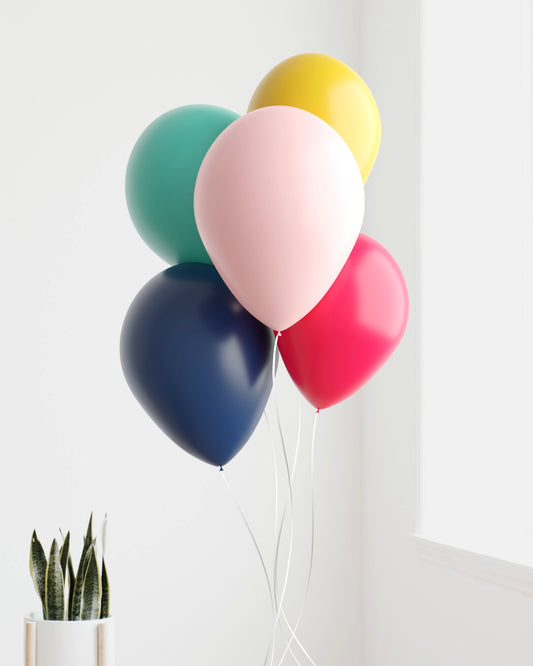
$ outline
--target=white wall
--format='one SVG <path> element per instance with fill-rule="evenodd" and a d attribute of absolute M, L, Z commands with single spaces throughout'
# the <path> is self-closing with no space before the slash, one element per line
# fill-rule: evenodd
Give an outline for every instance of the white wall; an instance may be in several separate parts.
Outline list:
<path fill-rule="evenodd" d="M 435 184 L 435 167 L 443 157 L 446 161 L 439 174 L 456 164 L 445 151 L 431 153 L 421 182 L 418 170 L 420 108 L 432 113 L 422 140 L 432 139 L 428 146 L 447 146 L 446 105 L 438 106 L 439 98 L 454 89 L 450 79 L 439 88 L 439 74 L 451 77 L 450 68 L 454 64 L 460 71 L 466 59 L 479 57 L 476 20 L 466 25 L 465 16 L 479 20 L 479 30 L 487 30 L 487 19 L 494 30 L 494 48 L 506 49 L 497 26 L 497 16 L 507 9 L 500 3 L 453 2 L 375 0 L 364 3 L 361 26 L 363 56 L 361 70 L 375 95 L 382 116 L 383 140 L 379 158 L 367 189 L 367 230 L 388 247 L 403 269 L 410 290 L 412 311 L 406 335 L 395 356 L 363 392 L 362 408 L 363 430 L 362 570 L 364 621 L 364 666 L 526 666 L 533 662 L 533 600 L 519 593 L 421 560 L 411 534 L 417 529 L 418 487 L 418 434 L 417 327 L 419 296 L 417 285 L 419 266 L 418 250 L 419 182 Z M 428 197 L 426 212 L 439 210 L 439 200 Z M 422 225 L 438 221 L 430 217 L 421 219 Z M 419 49 L 421 41 L 425 44 L 421 62 Z M 420 23 L 420 6 L 424 11 L 424 23 Z M 472 479 L 471 490 L 476 493 L 476 480 Z M 452 413 L 443 415 L 452 422 Z"/>
<path fill-rule="evenodd" d="M 130 395 L 119 368 L 118 341 L 123 314 L 138 289 L 163 266 L 137 236 L 127 216 L 123 192 L 124 171 L 131 146 L 144 127 L 161 112 L 186 103 L 213 103 L 244 112 L 254 87 L 271 66 L 291 54 L 310 50 L 326 52 L 357 66 L 357 3 L 350 0 L 254 3 L 239 0 L 180 3 L 168 2 L 30 2 L 1 4 L 0 53 L 2 64 L 0 214 L 3 236 L 0 251 L 2 322 L 1 366 L 0 565 L 2 664 L 21 663 L 22 614 L 38 606 L 27 570 L 29 539 L 34 526 L 47 544 L 59 526 L 81 533 L 91 509 L 99 520 L 109 511 L 109 558 L 113 611 L 118 620 L 118 664 L 168 663 L 233 665 L 260 663 L 269 636 L 270 618 L 265 588 L 256 556 L 216 470 L 186 455 L 160 433 Z M 354 664 L 360 647 L 359 516 L 360 490 L 356 408 L 351 401 L 320 416 L 318 446 L 316 567 L 301 636 L 318 663 Z M 263 424 L 226 473 L 248 511 L 262 544 L 268 545 L 272 530 L 273 475 L 267 433 Z M 285 377 L 279 392 L 292 444 L 296 419 L 296 394 Z M 301 582 L 306 545 L 301 536 L 296 554 L 296 580 Z M 305 443 L 308 449 L 312 409 L 305 409 Z M 290 589 L 288 609 L 297 608 L 298 588 Z M 303 530 L 308 500 L 302 498 L 298 516 Z M 307 493 L 303 464 L 299 489 Z"/>
<path fill-rule="evenodd" d="M 422 30 L 421 198 L 420 367 L 422 393 L 421 424 L 422 468 L 421 533 L 458 546 L 533 565 L 533 488 L 530 474 L 533 463 L 531 405 L 533 401 L 533 143 L 533 26 L 530 0 L 508 0 L 503 12 L 499 2 L 486 2 L 481 22 L 477 1 L 448 2 L 446 6 L 426 2 Z M 455 48 L 443 57 L 443 45 L 452 35 Z M 477 34 L 472 49 L 472 30 Z M 460 11 L 461 23 L 455 21 Z"/>

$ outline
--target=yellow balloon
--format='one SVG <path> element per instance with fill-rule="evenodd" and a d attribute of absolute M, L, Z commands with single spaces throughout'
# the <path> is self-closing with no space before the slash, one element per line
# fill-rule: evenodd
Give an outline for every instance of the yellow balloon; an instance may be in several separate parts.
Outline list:
<path fill-rule="evenodd" d="M 315 114 L 333 127 L 345 141 L 351 150 L 358 164 L 364 181 L 366 181 L 376 159 L 381 139 L 381 126 L 378 108 L 371 92 L 361 77 L 346 64 L 332 57 L 320 54 L 309 53 L 294 56 L 285 60 L 272 69 L 262 80 L 253 95 L 249 105 L 248 112 L 266 106 L 280 105 L 296 107 Z"/>

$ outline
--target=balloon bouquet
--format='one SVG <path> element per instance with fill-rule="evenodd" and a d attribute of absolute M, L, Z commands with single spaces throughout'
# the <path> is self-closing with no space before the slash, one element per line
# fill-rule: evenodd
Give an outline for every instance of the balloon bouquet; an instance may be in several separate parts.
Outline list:
<path fill-rule="evenodd" d="M 398 345 L 407 324 L 408 298 L 404 277 L 394 259 L 378 242 L 360 232 L 364 211 L 364 186 L 378 153 L 381 132 L 378 108 L 365 82 L 346 64 L 323 54 L 302 54 L 281 62 L 260 82 L 243 117 L 220 107 L 199 105 L 181 107 L 164 114 L 147 127 L 133 148 L 126 173 L 126 197 L 131 218 L 144 241 L 172 266 L 149 281 L 136 296 L 125 317 L 121 339 L 121 359 L 125 377 L 134 395 L 158 426 L 180 447 L 203 461 L 222 467 L 229 462 L 248 441 L 265 409 L 272 388 L 275 344 L 296 387 L 317 410 L 337 404 L 355 392 L 380 368 Z"/>

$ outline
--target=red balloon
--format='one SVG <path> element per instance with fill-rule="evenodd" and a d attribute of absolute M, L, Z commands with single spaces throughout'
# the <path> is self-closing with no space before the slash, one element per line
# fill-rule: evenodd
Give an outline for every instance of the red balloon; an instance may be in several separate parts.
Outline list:
<path fill-rule="evenodd" d="M 374 375 L 390 356 L 401 340 L 407 323 L 409 306 L 407 288 L 401 270 L 389 252 L 370 237 L 360 234 L 346 263 L 335 281 L 321 301 L 303 318 L 282 333 L 278 340 L 279 349 L 288 371 L 301 392 L 311 404 L 320 409 L 331 406 L 350 396 Z"/>

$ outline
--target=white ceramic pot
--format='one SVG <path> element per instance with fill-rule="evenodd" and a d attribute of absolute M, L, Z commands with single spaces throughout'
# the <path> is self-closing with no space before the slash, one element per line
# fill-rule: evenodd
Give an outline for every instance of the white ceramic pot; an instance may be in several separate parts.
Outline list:
<path fill-rule="evenodd" d="M 53 621 L 43 620 L 36 614 L 31 614 L 25 617 L 25 666 L 115 666 L 114 639 L 114 627 L 113 618 L 108 618 L 97 620 L 73 621 Z"/>

